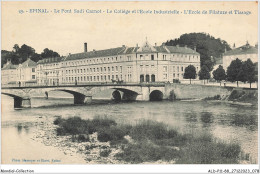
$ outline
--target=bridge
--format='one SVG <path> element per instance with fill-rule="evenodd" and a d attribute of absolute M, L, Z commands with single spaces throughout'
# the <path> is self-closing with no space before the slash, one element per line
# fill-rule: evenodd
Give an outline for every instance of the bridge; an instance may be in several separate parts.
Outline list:
<path fill-rule="evenodd" d="M 112 95 L 115 100 L 127 100 L 131 101 L 136 100 L 144 101 L 155 100 L 160 100 L 167 99 L 169 95 L 165 89 L 165 83 L 144 84 L 140 83 L 141 84 L 90 84 L 70 85 L 48 86 L 27 86 L 17 87 L 19 86 L 11 87 L 2 87 L 1 94 L 13 97 L 14 99 L 14 108 L 20 108 L 31 107 L 31 98 L 33 94 L 45 94 L 48 96 L 49 91 L 61 91 L 69 93 L 73 95 L 74 99 L 74 104 L 80 104 L 91 103 L 93 95 L 109 89 L 113 89 Z"/>

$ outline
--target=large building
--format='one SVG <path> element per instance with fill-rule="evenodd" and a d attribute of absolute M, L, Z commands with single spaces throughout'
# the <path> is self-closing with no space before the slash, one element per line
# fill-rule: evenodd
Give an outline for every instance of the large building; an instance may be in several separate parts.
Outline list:
<path fill-rule="evenodd" d="M 246 45 L 240 46 L 242 47 L 234 48 L 231 50 L 224 53 L 223 58 L 223 67 L 226 71 L 231 62 L 237 58 L 243 61 L 246 61 L 247 59 L 251 59 L 253 63 L 258 62 L 258 46 L 256 45 L 255 47 L 250 45 L 249 44 L 247 41 Z"/>
<path fill-rule="evenodd" d="M 178 80 L 182 81 L 186 66 L 193 65 L 196 69 L 197 74 L 200 70 L 200 55 L 194 50 L 187 47 L 171 46 L 162 45 L 158 46 L 156 45 L 152 46 L 146 41 L 140 48 L 137 44 L 135 47 L 128 47 L 124 45 L 120 47 L 101 50 L 97 50 L 87 51 L 87 43 L 84 44 L 84 52 L 75 54 L 70 54 L 66 57 L 46 58 L 37 63 L 28 58 L 24 63 L 18 65 L 16 73 L 17 77 L 16 79 L 18 84 L 25 85 L 31 83 L 39 85 L 46 85 L 51 86 L 65 84 L 105 83 L 112 82 L 136 83 L 159 82 L 173 82 L 173 80 Z"/>
<path fill-rule="evenodd" d="M 128 47 L 124 45 L 120 47 L 103 50 L 95 50 L 87 52 L 86 43 L 85 46 L 85 52 L 76 54 L 70 54 L 61 61 L 60 71 L 61 79 L 63 84 L 80 83 L 102 82 L 121 81 L 129 83 L 150 82 L 172 82 L 174 78 L 182 81 L 185 68 L 190 65 L 195 66 L 197 74 L 200 69 L 200 55 L 194 50 L 187 47 L 171 46 L 162 45 L 160 46 L 152 46 L 147 41 L 140 47 L 138 45 L 135 47 Z"/>
<path fill-rule="evenodd" d="M 8 84 L 16 84 L 17 82 L 17 69 L 16 71 L 17 65 L 12 64 L 10 59 L 8 59 L 6 64 L 4 64 L 2 69 L 1 70 L 1 84 L 5 85 Z"/>
<path fill-rule="evenodd" d="M 58 85 L 60 81 L 59 82 L 60 76 L 60 63 L 63 58 L 61 57 L 57 57 L 53 58 L 46 58 L 38 61 L 36 70 L 37 72 L 37 84 L 42 85 Z"/>

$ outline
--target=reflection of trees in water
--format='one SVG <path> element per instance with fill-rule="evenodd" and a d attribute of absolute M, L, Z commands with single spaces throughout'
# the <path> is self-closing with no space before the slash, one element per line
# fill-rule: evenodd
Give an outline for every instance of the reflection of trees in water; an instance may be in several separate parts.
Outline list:
<path fill-rule="evenodd" d="M 250 128 L 253 128 L 257 126 L 257 124 L 258 120 L 257 115 L 253 114 L 255 115 L 249 114 L 233 114 L 231 115 L 232 121 L 231 119 L 231 124 L 238 126 L 246 126 Z"/>
<path fill-rule="evenodd" d="M 22 125 L 20 124 L 17 125 L 17 130 L 19 134 L 22 132 Z"/>
<path fill-rule="evenodd" d="M 23 128 L 26 133 L 27 135 L 29 133 L 29 129 L 30 129 L 28 125 L 23 125 L 20 123 L 15 127 L 17 127 L 17 131 L 19 135 L 20 133 L 21 135 Z"/>
<path fill-rule="evenodd" d="M 197 114 L 193 112 L 191 113 L 185 113 L 185 117 L 187 122 L 197 122 L 198 121 L 197 118 Z"/>
<path fill-rule="evenodd" d="M 213 123 L 214 119 L 213 114 L 210 112 L 202 112 L 201 115 L 201 121 L 205 124 L 207 124 L 204 126 L 209 125 L 212 123 Z"/>

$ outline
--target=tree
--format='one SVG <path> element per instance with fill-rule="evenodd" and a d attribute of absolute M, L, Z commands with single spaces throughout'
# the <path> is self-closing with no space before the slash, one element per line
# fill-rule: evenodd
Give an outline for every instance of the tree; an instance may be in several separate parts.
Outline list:
<path fill-rule="evenodd" d="M 41 54 L 41 57 L 44 58 L 56 57 L 60 57 L 60 55 L 56 52 L 54 52 L 54 51 L 47 48 L 45 48 Z"/>
<path fill-rule="evenodd" d="M 227 42 L 219 38 L 215 38 L 205 33 L 190 33 L 188 34 L 184 34 L 179 37 L 179 38 L 167 41 L 165 44 L 169 46 L 174 46 L 178 45 L 183 46 L 188 45 L 186 46 L 192 49 L 196 47 L 196 51 L 200 54 L 201 66 L 206 65 L 211 72 L 216 59 L 217 58 L 219 58 L 226 51 L 231 50 L 231 49 Z"/>
<path fill-rule="evenodd" d="M 250 89 L 251 87 L 251 83 L 256 81 L 256 75 L 255 66 L 251 60 L 252 59 L 248 59 L 244 62 L 243 63 L 242 67 L 243 71 L 243 75 L 242 78 L 243 76 L 242 81 L 245 82 L 249 82 L 250 84 Z"/>
<path fill-rule="evenodd" d="M 244 76 L 244 73 L 242 67 L 242 62 L 241 60 L 237 58 L 238 59 L 233 60 L 230 65 L 227 69 L 227 80 L 232 82 L 237 81 L 237 88 L 238 86 L 238 81 L 240 81 L 244 79 L 243 74 Z"/>
<path fill-rule="evenodd" d="M 18 53 L 19 49 L 20 49 L 18 44 L 15 44 L 13 48 L 14 53 Z"/>
<path fill-rule="evenodd" d="M 193 65 L 189 65 L 189 66 L 185 68 L 184 77 L 186 79 L 190 79 L 190 85 L 191 83 L 191 79 L 195 79 L 196 77 L 196 70 L 194 66 Z"/>
<path fill-rule="evenodd" d="M 221 85 L 221 81 L 226 79 L 226 74 L 224 68 L 223 70 L 223 66 L 219 65 L 219 67 L 214 71 L 213 72 L 213 78 L 218 81 L 220 82 L 220 87 Z"/>
<path fill-rule="evenodd" d="M 27 58 L 31 57 L 34 53 L 35 55 L 35 49 L 34 49 L 31 47 L 24 44 L 23 44 L 19 50 L 18 49 L 18 54 L 21 59 L 20 62 L 21 63 L 27 60 Z"/>
<path fill-rule="evenodd" d="M 204 80 L 204 85 L 205 83 L 205 79 L 209 79 L 210 77 L 210 75 L 208 67 L 205 65 L 203 65 L 201 69 L 201 71 L 200 69 L 198 76 L 199 74 L 199 79 L 202 80 Z"/>

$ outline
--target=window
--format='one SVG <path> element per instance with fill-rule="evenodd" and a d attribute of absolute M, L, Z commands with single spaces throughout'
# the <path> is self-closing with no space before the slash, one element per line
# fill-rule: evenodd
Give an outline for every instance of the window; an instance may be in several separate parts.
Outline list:
<path fill-rule="evenodd" d="M 114 67 L 112 67 L 112 73 L 114 71 Z"/>
<path fill-rule="evenodd" d="M 120 66 L 120 73 L 122 73 L 122 66 Z"/>
<path fill-rule="evenodd" d="M 35 68 L 32 68 L 32 72 L 35 72 Z"/>
<path fill-rule="evenodd" d="M 106 67 L 104 67 L 104 71 L 106 72 Z"/>
<path fill-rule="evenodd" d="M 140 55 L 140 61 L 143 57 L 143 55 Z"/>
<path fill-rule="evenodd" d="M 32 75 L 32 79 L 35 79 L 35 75 Z"/>
<path fill-rule="evenodd" d="M 154 60 L 154 55 L 151 55 L 151 60 Z"/>
<path fill-rule="evenodd" d="M 173 70 L 175 73 L 175 66 L 173 66 Z"/>
<path fill-rule="evenodd" d="M 181 67 L 181 68 L 182 73 L 184 68 L 182 67 Z"/>
<path fill-rule="evenodd" d="M 116 71 L 118 71 L 118 66 L 116 66 Z"/>
<path fill-rule="evenodd" d="M 166 72 L 167 72 L 167 66 L 163 66 L 163 71 Z"/>

